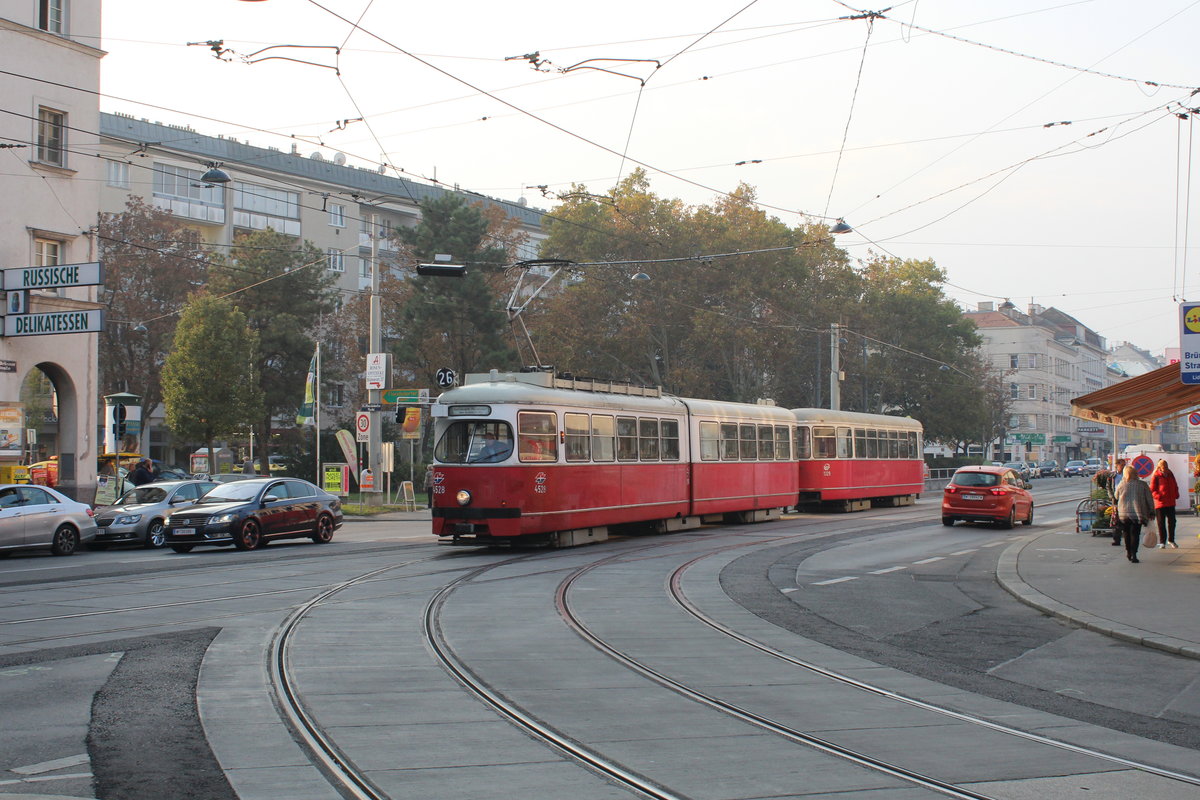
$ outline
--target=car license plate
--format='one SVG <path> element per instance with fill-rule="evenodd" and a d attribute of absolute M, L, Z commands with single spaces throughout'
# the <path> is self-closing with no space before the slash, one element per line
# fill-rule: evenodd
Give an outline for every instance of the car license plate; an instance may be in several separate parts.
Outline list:
<path fill-rule="evenodd" d="M 964 500 L 970 500 L 974 501 L 983 500 L 983 495 L 973 494 L 964 494 L 963 497 Z"/>
<path fill-rule="evenodd" d="M 194 536 L 196 532 L 194 528 L 178 528 L 173 531 L 173 535 L 186 537 L 190 536 Z"/>

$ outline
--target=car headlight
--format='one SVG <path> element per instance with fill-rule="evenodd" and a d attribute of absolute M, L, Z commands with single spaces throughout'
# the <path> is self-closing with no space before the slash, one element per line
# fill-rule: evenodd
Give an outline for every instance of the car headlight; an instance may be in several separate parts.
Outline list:
<path fill-rule="evenodd" d="M 456 500 L 460 506 L 466 506 L 470 504 L 472 499 L 470 492 L 466 490 L 459 490 L 456 495 Z"/>
<path fill-rule="evenodd" d="M 120 525 L 130 525 L 135 524 L 141 520 L 142 516 L 141 514 L 135 514 L 131 515 L 124 515 L 116 517 L 113 524 Z"/>
<path fill-rule="evenodd" d="M 212 517 L 209 521 L 210 524 L 221 524 L 233 522 L 238 516 L 234 513 L 227 513 Z"/>

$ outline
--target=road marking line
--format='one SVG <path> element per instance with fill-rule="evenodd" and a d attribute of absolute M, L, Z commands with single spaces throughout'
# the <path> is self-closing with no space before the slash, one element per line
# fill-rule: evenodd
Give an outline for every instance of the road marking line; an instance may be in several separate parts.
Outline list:
<path fill-rule="evenodd" d="M 23 775 L 33 775 L 88 763 L 89 755 L 85 753 L 20 767 L 9 768 L 11 772 Z"/>
<path fill-rule="evenodd" d="M 798 591 L 798 587 L 791 587 L 789 588 L 785 588 L 781 590 L 784 593 L 790 593 Z"/>
<path fill-rule="evenodd" d="M 19 779 L 0 780 L 0 786 L 5 786 L 19 784 L 28 784 L 70 779 L 91 779 L 95 776 L 90 772 L 84 773 L 74 773 L 51 776 L 42 776 Z"/>
<path fill-rule="evenodd" d="M 976 552 L 978 548 L 973 548 L 971 549 L 954 552 L 949 555 L 953 556 L 957 556 L 969 554 Z"/>
<path fill-rule="evenodd" d="M 877 570 L 872 571 L 868 574 L 879 575 L 884 574 L 892 572 L 906 569 L 908 565 L 903 565 L 899 566 L 895 566 Z"/>
<path fill-rule="evenodd" d="M 817 582 L 813 584 L 820 586 L 834 584 L 849 581 L 856 580 L 858 576 L 849 576 L 847 577 L 843 577 Z"/>
<path fill-rule="evenodd" d="M 913 562 L 914 564 L 921 565 L 931 563 L 942 560 L 944 558 L 939 556 Z"/>

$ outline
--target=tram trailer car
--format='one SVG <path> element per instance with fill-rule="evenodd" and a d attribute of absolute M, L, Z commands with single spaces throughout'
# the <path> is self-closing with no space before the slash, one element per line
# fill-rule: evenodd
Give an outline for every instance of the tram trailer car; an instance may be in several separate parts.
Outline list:
<path fill-rule="evenodd" d="M 796 423 L 796 450 L 799 467 L 798 508 L 833 508 L 848 511 L 861 510 L 874 505 L 911 505 L 924 489 L 923 427 L 913 418 L 820 409 L 793 409 Z"/>
<path fill-rule="evenodd" d="M 661 533 L 692 528 L 707 522 L 779 519 L 784 509 L 796 504 L 797 466 L 791 449 L 795 418 L 788 410 L 769 405 L 731 403 L 663 396 L 660 389 L 561 377 L 548 372 L 468 374 L 464 386 L 444 392 L 432 407 L 435 429 L 433 488 L 433 531 L 444 543 L 469 545 L 542 544 L 570 546 L 607 539 L 610 526 L 650 522 Z"/>

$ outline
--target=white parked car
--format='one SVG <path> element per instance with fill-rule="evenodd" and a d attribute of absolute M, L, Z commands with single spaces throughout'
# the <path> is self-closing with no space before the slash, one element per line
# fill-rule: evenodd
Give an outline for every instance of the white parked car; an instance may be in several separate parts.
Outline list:
<path fill-rule="evenodd" d="M 48 549 L 55 555 L 70 555 L 76 552 L 81 544 L 91 542 L 98 533 L 93 510 L 89 505 L 72 500 L 56 490 L 44 486 L 25 484 L 2 484 L 0 488 L 0 557 L 6 557 L 19 550 Z"/>

